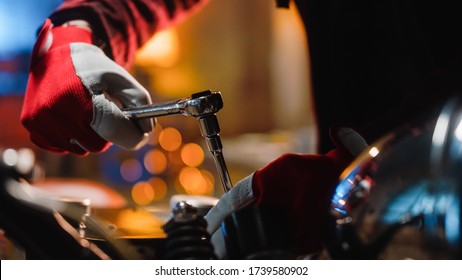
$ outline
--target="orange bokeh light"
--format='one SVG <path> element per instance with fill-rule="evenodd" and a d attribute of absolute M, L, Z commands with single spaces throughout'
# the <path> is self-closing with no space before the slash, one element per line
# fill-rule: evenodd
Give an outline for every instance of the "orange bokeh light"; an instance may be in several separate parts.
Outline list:
<path fill-rule="evenodd" d="M 206 183 L 205 185 L 204 192 L 202 195 L 212 195 L 214 191 L 214 187 L 215 181 L 214 177 L 211 172 L 210 172 L 206 170 L 201 170 L 201 173 Z"/>
<path fill-rule="evenodd" d="M 187 166 L 192 167 L 196 167 L 200 165 L 201 165 L 204 160 L 204 152 L 203 150 L 198 144 L 194 143 L 187 143 L 189 144 L 185 144 L 181 150 L 181 158 L 182 160 Z"/>
<path fill-rule="evenodd" d="M 155 196 L 155 191 L 151 184 L 143 181 L 144 182 L 139 182 L 134 185 L 131 191 L 132 198 L 135 203 L 141 206 L 143 206 L 147 205 L 152 202 Z"/>
<path fill-rule="evenodd" d="M 162 151 L 158 150 L 150 150 L 145 154 L 144 161 L 144 165 L 147 171 L 151 173 L 152 174 L 160 174 L 164 172 L 166 170 L 167 166 L 167 159 L 165 155 Z"/>
<path fill-rule="evenodd" d="M 184 189 L 187 194 L 194 195 L 210 195 L 213 191 L 213 176 L 207 171 L 202 171 L 196 168 L 192 167 L 184 167 L 180 172 L 179 177 L 179 181 L 181 185 Z"/>
<path fill-rule="evenodd" d="M 152 146 L 156 146 L 158 143 L 159 145 L 159 135 L 162 130 L 162 127 L 160 123 L 156 122 L 155 121 L 155 125 L 152 131 L 149 135 L 149 139 L 147 144 L 151 145 Z"/>
<path fill-rule="evenodd" d="M 137 52 L 135 61 L 137 65 L 150 67 L 151 66 L 170 67 L 174 65 L 178 62 L 180 56 L 179 39 L 175 28 L 169 28 L 158 33 L 145 43 L 141 49 Z"/>
<path fill-rule="evenodd" d="M 176 129 L 172 127 L 167 127 L 169 128 L 165 128 L 160 132 L 159 137 L 159 143 L 162 148 L 167 151 L 172 152 L 176 150 L 181 146 L 182 142 L 182 137 L 179 131 Z"/>
<path fill-rule="evenodd" d="M 154 177 L 149 180 L 149 184 L 151 185 L 154 190 L 154 195 L 155 193 L 153 200 L 157 201 L 162 199 L 165 198 L 165 197 L 167 193 L 167 183 L 162 178 L 156 177 Z"/>

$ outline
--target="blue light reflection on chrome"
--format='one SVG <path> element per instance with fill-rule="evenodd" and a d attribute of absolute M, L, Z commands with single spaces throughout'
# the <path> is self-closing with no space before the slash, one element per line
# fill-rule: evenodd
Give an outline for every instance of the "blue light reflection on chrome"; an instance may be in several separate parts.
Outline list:
<path fill-rule="evenodd" d="M 394 197 L 383 214 L 382 216 L 382 220 L 387 223 L 397 223 L 401 222 L 402 217 L 403 213 L 409 214 L 414 216 L 423 213 L 428 212 L 423 208 L 431 209 L 431 205 L 430 205 L 432 201 L 427 199 L 426 191 L 427 187 L 427 182 L 420 182 L 411 187 L 410 187 Z"/>
<path fill-rule="evenodd" d="M 461 235 L 460 228 L 460 219 L 461 215 L 460 210 L 460 206 L 461 206 L 459 197 L 454 197 L 453 196 L 454 200 L 452 203 L 448 204 L 451 209 L 447 211 L 445 222 L 446 231 L 445 232 L 447 241 L 450 243 L 456 243 L 460 242 L 460 233 Z"/>
<path fill-rule="evenodd" d="M 430 192 L 428 187 L 430 183 L 428 180 L 423 180 L 394 197 L 383 214 L 382 219 L 383 222 L 393 224 L 401 222 L 404 214 L 414 216 L 423 215 L 424 219 L 424 226 L 427 233 L 436 234 L 436 228 L 443 228 L 446 240 L 450 243 L 456 243 L 460 241 L 460 209 L 461 205 L 459 196 L 460 194 L 442 186 L 442 190 L 436 193 Z M 441 221 L 438 217 L 444 217 L 444 220 Z M 442 222 L 444 224 L 437 224 Z"/>
<path fill-rule="evenodd" d="M 344 179 L 340 181 L 335 190 L 335 192 L 331 201 L 334 210 L 343 215 L 347 214 L 347 211 L 345 209 L 345 202 L 348 201 L 348 197 L 352 188 L 354 187 L 353 184 L 355 177 L 358 173 L 359 167 L 357 167 L 351 171 Z"/>
<path fill-rule="evenodd" d="M 342 214 L 343 215 L 347 214 L 347 211 L 343 210 L 339 208 L 334 208 L 334 210 Z"/>

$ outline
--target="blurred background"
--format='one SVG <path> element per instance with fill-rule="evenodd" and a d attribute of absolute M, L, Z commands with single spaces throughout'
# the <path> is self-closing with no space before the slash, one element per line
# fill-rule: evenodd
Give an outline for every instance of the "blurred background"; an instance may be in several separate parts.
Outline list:
<path fill-rule="evenodd" d="M 211 2 L 201 11 L 179 25 L 157 34 L 138 52 L 135 65 L 129 71 L 151 92 L 154 103 L 188 97 L 193 93 L 209 89 L 222 92 L 225 107 L 217 114 L 220 124 L 225 158 L 234 183 L 287 152 L 314 153 L 316 135 L 310 99 L 309 62 L 303 28 L 294 7 L 290 9 L 276 9 L 273 0 L 221 0 Z M 2 117 L 0 124 L 0 151 L 27 151 L 35 156 L 37 164 L 43 171 L 43 186 L 67 195 L 86 196 L 99 196 L 94 192 L 98 190 L 106 196 L 112 192 L 121 197 L 128 205 L 148 207 L 165 207 L 173 194 L 187 194 L 220 197 L 223 192 L 212 160 L 207 150 L 195 119 L 182 116 L 161 117 L 148 145 L 136 152 L 123 150 L 113 145 L 106 153 L 82 157 L 71 155 L 55 155 L 35 148 L 28 139 L 28 134 L 18 122 L 27 81 L 29 60 L 36 33 L 42 22 L 61 2 L 57 0 L 17 0 L 12 1 L 0 1 L 0 113 Z"/>

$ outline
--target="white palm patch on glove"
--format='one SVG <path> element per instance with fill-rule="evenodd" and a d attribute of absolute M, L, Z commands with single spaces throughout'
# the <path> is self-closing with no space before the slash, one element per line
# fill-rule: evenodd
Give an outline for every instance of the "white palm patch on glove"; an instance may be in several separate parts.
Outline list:
<path fill-rule="evenodd" d="M 221 223 L 227 216 L 233 212 L 251 204 L 254 200 L 252 185 L 253 173 L 237 183 L 231 190 L 223 195 L 214 207 L 209 211 L 205 217 L 208 223 L 207 227 L 207 231 L 211 233 L 215 232 L 221 225 Z"/>
<path fill-rule="evenodd" d="M 125 116 L 121 109 L 150 104 L 151 100 L 149 93 L 135 78 L 122 67 L 106 56 L 102 50 L 93 45 L 85 43 L 71 43 L 70 48 L 72 61 L 75 68 L 75 72 L 91 95 L 94 109 L 93 114 L 93 120 L 91 124 L 92 129 L 108 142 L 112 142 L 126 149 L 137 149 L 146 143 L 148 138 L 147 133 L 151 131 L 153 127 L 153 123 L 152 119 L 138 121 L 134 121 Z"/>

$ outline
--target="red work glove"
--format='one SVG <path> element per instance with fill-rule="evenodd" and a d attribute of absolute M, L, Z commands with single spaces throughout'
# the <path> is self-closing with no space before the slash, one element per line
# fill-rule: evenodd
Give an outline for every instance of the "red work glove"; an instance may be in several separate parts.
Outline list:
<path fill-rule="evenodd" d="M 337 148 L 324 155 L 312 155 L 286 154 L 241 181 L 220 199 L 216 206 L 214 206 L 206 216 L 209 232 L 213 234 L 220 225 L 222 220 L 232 212 L 252 204 L 259 205 L 277 206 L 287 210 L 289 217 L 290 231 L 293 237 L 298 254 L 310 254 L 318 252 L 323 248 L 323 219 L 330 205 L 331 195 L 341 173 L 354 158 L 368 146 L 365 140 L 353 130 L 348 128 L 341 128 L 336 130 L 332 137 L 337 146 Z"/>
<path fill-rule="evenodd" d="M 73 153 L 83 155 L 93 152 L 101 152 L 108 148 L 111 142 L 128 149 L 137 149 L 147 141 L 147 134 L 152 128 L 152 120 L 147 120 L 135 123 L 124 115 L 119 107 L 132 107 L 151 103 L 149 94 L 127 71 L 106 56 L 102 50 L 92 44 L 92 33 L 90 27 L 69 25 L 53 27 L 48 19 L 40 32 L 32 54 L 30 74 L 21 116 L 22 123 L 29 131 L 32 142 L 44 149 L 58 153 Z"/>

